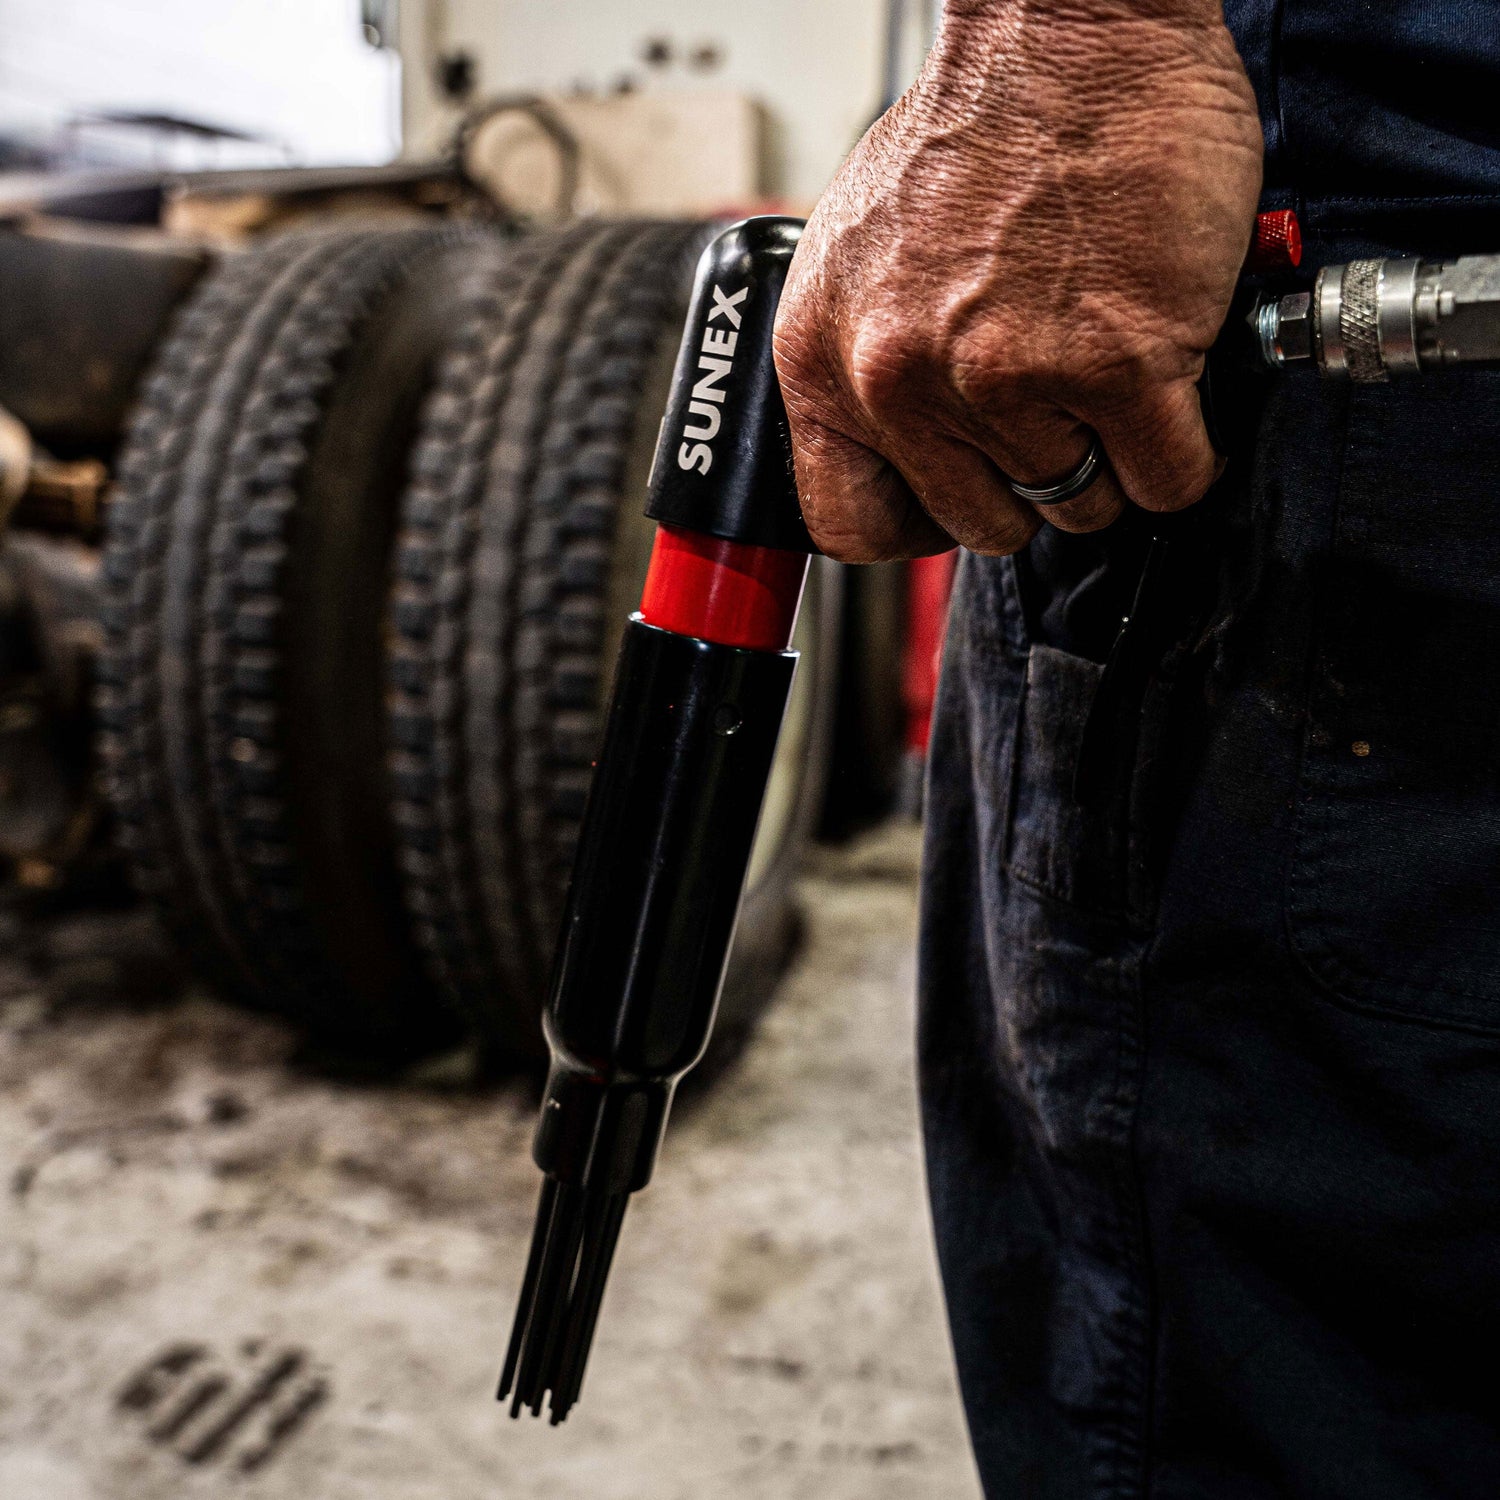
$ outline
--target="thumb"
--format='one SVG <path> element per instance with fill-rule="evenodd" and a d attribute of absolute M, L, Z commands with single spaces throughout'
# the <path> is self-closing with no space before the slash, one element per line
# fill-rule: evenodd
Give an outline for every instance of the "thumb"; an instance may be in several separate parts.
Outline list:
<path fill-rule="evenodd" d="M 1176 511 L 1198 502 L 1222 470 L 1223 460 L 1213 447 L 1205 427 L 1196 382 L 1185 378 L 1152 388 L 1127 409 L 1094 424 L 1122 490 L 1135 505 L 1150 511 Z"/>

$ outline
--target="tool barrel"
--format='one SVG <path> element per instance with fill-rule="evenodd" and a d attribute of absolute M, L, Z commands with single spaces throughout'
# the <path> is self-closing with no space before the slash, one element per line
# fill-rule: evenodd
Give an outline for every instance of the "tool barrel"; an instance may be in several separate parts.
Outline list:
<path fill-rule="evenodd" d="M 637 1189 L 648 1179 L 675 1080 L 699 1059 L 709 1036 L 762 800 L 796 663 L 795 654 L 728 647 L 654 627 L 636 616 L 626 628 L 609 722 L 580 843 L 545 1025 L 554 1060 L 535 1146 L 537 1164 L 552 1175 L 617 1191 Z"/>

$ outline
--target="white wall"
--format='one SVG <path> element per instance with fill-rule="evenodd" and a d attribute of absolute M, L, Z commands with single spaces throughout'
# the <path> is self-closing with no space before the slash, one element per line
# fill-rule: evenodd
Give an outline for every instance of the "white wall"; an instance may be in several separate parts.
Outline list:
<path fill-rule="evenodd" d="M 358 0 L 0 0 L 0 130 L 46 133 L 80 110 L 125 109 L 175 113 L 273 136 L 290 146 L 293 159 L 311 164 L 388 161 L 399 149 L 399 64 L 393 54 L 372 49 L 360 33 Z"/>
<path fill-rule="evenodd" d="M 811 203 L 870 120 L 879 101 L 885 10 L 882 0 L 402 0 L 402 49 L 408 65 L 406 108 L 409 152 L 430 149 L 440 141 L 451 119 L 427 84 L 431 57 L 459 49 L 471 51 L 479 63 L 479 93 L 488 94 L 516 89 L 609 88 L 621 75 L 632 74 L 654 88 L 712 86 L 744 90 L 766 105 L 771 126 L 768 188 L 796 207 Z M 716 71 L 699 75 L 680 66 L 654 77 L 640 63 L 642 42 L 653 35 L 671 38 L 679 54 L 707 40 L 718 44 L 725 61 Z"/>

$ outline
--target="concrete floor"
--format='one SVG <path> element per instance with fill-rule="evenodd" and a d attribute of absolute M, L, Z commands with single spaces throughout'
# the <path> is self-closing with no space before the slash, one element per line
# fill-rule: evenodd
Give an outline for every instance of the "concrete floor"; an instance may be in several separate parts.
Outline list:
<path fill-rule="evenodd" d="M 170 985 L 140 917 L 93 913 L 0 932 L 0 1279 L 0 1492 L 5 1500 L 174 1500 L 231 1494 L 244 1500 L 697 1500 L 723 1494 L 741 1500 L 970 1500 L 978 1494 L 956 1396 L 923 1204 L 911 1062 L 915 833 L 898 828 L 821 861 L 806 883 L 810 941 L 746 1056 L 674 1119 L 655 1184 L 631 1207 L 581 1405 L 563 1428 L 510 1420 L 491 1397 L 529 1234 L 538 1179 L 528 1159 L 532 1106 L 521 1087 L 480 1092 L 443 1073 L 399 1086 L 340 1083 L 297 1066 L 289 1030 Z"/>

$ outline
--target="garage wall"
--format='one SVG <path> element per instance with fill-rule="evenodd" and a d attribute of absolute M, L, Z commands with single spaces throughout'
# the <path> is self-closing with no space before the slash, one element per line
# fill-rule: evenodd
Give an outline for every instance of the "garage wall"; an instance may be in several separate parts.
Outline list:
<path fill-rule="evenodd" d="M 431 85 L 432 58 L 462 50 L 474 55 L 481 95 L 515 89 L 611 88 L 623 75 L 653 89 L 704 87 L 741 89 L 764 104 L 768 121 L 766 187 L 796 208 L 813 201 L 878 107 L 885 21 L 884 0 L 403 0 L 401 18 L 408 152 L 429 149 L 445 135 L 452 117 Z M 723 62 L 711 71 L 698 72 L 680 61 L 663 70 L 647 69 L 640 60 L 644 42 L 651 37 L 667 38 L 678 58 L 707 42 L 716 45 Z"/>

